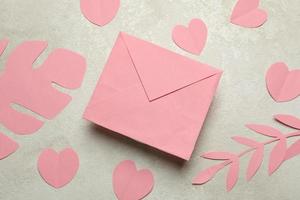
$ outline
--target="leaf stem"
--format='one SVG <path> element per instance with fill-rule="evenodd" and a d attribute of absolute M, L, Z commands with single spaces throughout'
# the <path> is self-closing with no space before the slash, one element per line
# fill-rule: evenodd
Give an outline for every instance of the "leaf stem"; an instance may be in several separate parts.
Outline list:
<path fill-rule="evenodd" d="M 255 147 L 251 147 L 251 148 L 245 150 L 236 156 L 241 157 L 252 151 L 256 149 Z M 289 138 L 293 137 L 300 136 L 300 131 L 295 131 L 297 132 L 288 133 L 290 134 L 285 135 L 285 138 Z M 279 140 L 279 138 L 276 138 L 269 140 L 263 143 L 260 143 L 265 146 L 266 145 L 270 144 Z M 232 162 L 231 160 L 227 160 L 223 162 L 223 165 L 224 167 L 228 165 Z"/>

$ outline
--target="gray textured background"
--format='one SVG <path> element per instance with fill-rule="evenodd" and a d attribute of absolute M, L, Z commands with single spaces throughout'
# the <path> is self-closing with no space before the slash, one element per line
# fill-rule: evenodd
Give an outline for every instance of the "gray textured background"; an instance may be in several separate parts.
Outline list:
<path fill-rule="evenodd" d="M 239 134 L 263 141 L 268 139 L 254 134 L 245 128 L 244 124 L 251 122 L 270 124 L 286 132 L 291 131 L 272 120 L 272 114 L 285 113 L 300 116 L 300 98 L 286 103 L 275 103 L 267 93 L 264 77 L 266 71 L 271 64 L 280 60 L 285 61 L 292 69 L 300 66 L 300 27 L 300 0 L 262 0 L 260 5 L 268 11 L 269 19 L 262 27 L 255 29 L 242 28 L 229 23 L 229 17 L 236 0 L 121 0 L 121 7 L 115 19 L 109 24 L 103 27 L 97 27 L 84 18 L 80 11 L 79 0 L 0 0 L 0 38 L 9 38 L 11 43 L 0 61 L 1 70 L 8 54 L 16 45 L 26 40 L 47 40 L 50 48 L 37 60 L 36 65 L 42 62 L 50 51 L 59 47 L 67 48 L 80 53 L 87 58 L 88 67 L 82 87 L 76 91 L 66 91 L 73 96 L 73 101 L 53 120 L 46 122 L 43 128 L 36 133 L 28 136 L 18 136 L 1 126 L 0 131 L 15 139 L 21 146 L 17 152 L 0 162 L 0 200 L 33 200 L 37 199 L 52 200 L 78 200 L 115 199 L 112 187 L 111 175 L 115 166 L 124 159 L 134 159 L 140 167 L 150 168 L 155 176 L 155 189 L 146 199 L 157 200 L 191 200 L 195 199 L 216 200 L 243 199 L 294 200 L 300 197 L 299 183 L 300 156 L 286 162 L 269 178 L 267 171 L 268 154 L 274 144 L 270 145 L 266 148 L 265 161 L 256 176 L 248 184 L 245 179 L 245 173 L 249 156 L 242 159 L 239 181 L 231 193 L 226 193 L 225 182 L 227 169 L 223 170 L 210 182 L 202 186 L 191 186 L 191 180 L 198 171 L 214 163 L 200 158 L 200 153 L 211 150 L 228 150 L 234 152 L 240 152 L 244 147 L 233 142 L 230 137 Z M 120 29 L 127 32 L 193 58 L 224 69 L 224 73 L 204 127 L 191 160 L 183 163 L 128 139 L 102 132 L 81 117 Z M 42 149 L 49 147 L 59 150 L 71 145 L 80 155 L 80 168 L 77 175 L 71 183 L 62 189 L 56 190 L 46 184 L 39 175 L 36 166 L 38 156 Z M 209 32 L 206 47 L 200 56 L 192 56 L 178 48 L 171 40 L 171 30 L 177 24 L 187 24 L 193 18 L 202 18 L 207 25 Z"/>

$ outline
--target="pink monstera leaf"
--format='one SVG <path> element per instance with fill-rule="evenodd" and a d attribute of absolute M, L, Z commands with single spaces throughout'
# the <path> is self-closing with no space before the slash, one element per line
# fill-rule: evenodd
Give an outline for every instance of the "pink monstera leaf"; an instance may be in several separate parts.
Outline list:
<path fill-rule="evenodd" d="M 19 147 L 18 143 L 13 140 L 7 136 L 0 132 L 0 160 L 5 158 L 7 157 L 16 151 Z"/>
<path fill-rule="evenodd" d="M 12 105 L 19 105 L 47 119 L 53 119 L 70 101 L 72 97 L 55 89 L 51 84 L 54 83 L 69 89 L 74 89 L 80 87 L 84 74 L 86 66 L 85 59 L 80 55 L 71 51 L 63 49 L 56 49 L 51 53 L 41 66 L 37 68 L 33 68 L 33 64 L 38 57 L 47 48 L 47 42 L 41 41 L 27 41 L 16 47 L 10 54 L 6 62 L 4 71 L 0 75 L 0 91 L 1 95 L 0 110 L 0 122 L 7 128 L 18 134 L 29 134 L 35 132 L 43 125 L 42 121 L 29 114 L 15 110 Z M 0 55 L 6 48 L 8 41 L 3 39 L 0 43 Z"/>

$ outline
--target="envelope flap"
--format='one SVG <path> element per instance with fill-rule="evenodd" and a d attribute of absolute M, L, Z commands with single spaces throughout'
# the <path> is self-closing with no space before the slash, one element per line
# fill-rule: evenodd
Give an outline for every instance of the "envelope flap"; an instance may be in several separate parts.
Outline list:
<path fill-rule="evenodd" d="M 127 48 L 144 89 L 147 96 L 150 101 L 166 95 L 214 75 L 221 72 L 221 71 L 205 64 L 200 63 L 151 43 L 148 42 L 129 35 L 125 33 L 121 33 L 121 36 Z"/>

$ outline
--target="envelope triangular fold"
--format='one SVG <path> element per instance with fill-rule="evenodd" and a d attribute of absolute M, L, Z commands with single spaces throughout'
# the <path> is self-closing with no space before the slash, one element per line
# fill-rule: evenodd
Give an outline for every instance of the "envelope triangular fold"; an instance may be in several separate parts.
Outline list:
<path fill-rule="evenodd" d="M 217 87 L 220 78 L 222 73 L 218 70 L 211 68 L 212 75 L 206 71 L 205 65 L 191 60 L 184 62 L 179 60 L 184 60 L 181 55 L 175 53 L 173 58 L 164 54 L 173 54 L 168 51 L 152 44 L 127 35 L 125 44 L 124 38 L 120 34 L 113 48 L 89 103 L 83 117 L 105 128 L 128 137 L 145 144 L 183 159 L 188 160 L 191 156 Z M 160 64 L 154 67 L 158 69 L 166 67 L 162 63 L 173 63 L 166 59 L 173 59 L 186 64 L 185 68 L 187 71 L 192 64 L 192 69 L 197 66 L 205 71 L 193 69 L 195 73 L 204 74 L 208 77 L 198 75 L 193 77 L 191 83 L 183 84 L 176 84 L 174 78 L 174 84 L 182 89 L 163 91 L 168 93 L 150 102 L 146 93 L 140 75 L 136 69 L 136 65 L 140 69 L 147 67 L 152 67 L 152 64 Z M 147 48 L 158 57 L 156 62 L 148 60 L 150 64 L 135 61 L 139 58 L 146 57 L 138 53 L 138 51 L 145 52 Z M 157 88 L 161 87 L 165 87 L 164 83 L 158 83 Z M 151 81 L 156 82 L 160 81 L 154 77 Z M 132 42 L 140 43 L 136 46 L 132 46 Z M 186 76 L 189 73 L 182 71 Z M 201 80 L 196 78 L 206 77 Z M 129 42 L 128 38 L 134 40 Z M 186 81 L 190 80 L 186 77 Z M 179 75 L 177 81 L 179 81 Z"/>
<path fill-rule="evenodd" d="M 200 63 L 151 43 L 148 42 L 129 35 L 125 33 L 121 33 L 121 36 L 127 48 L 138 74 L 149 100 L 151 101 L 187 86 L 196 82 L 202 80 L 218 73 L 221 71 L 208 65 Z"/>

